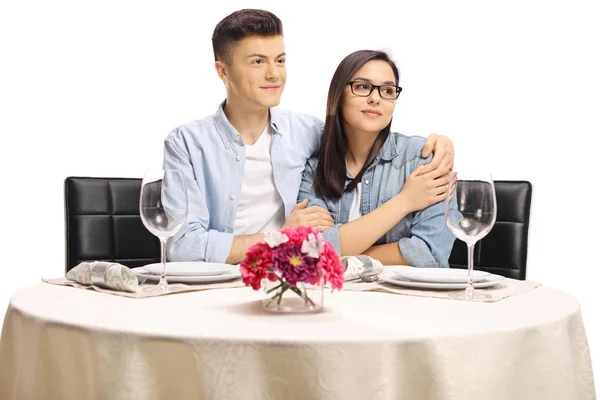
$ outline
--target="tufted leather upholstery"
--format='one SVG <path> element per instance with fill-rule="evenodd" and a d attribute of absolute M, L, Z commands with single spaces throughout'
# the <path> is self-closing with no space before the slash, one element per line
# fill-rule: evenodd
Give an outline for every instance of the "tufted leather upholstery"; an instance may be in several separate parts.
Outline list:
<path fill-rule="evenodd" d="M 486 237 L 476 244 L 474 254 L 474 269 L 481 270 L 515 279 L 525 280 L 526 276 L 526 269 L 529 225 L 532 191 L 532 183 L 525 181 L 495 181 L 495 185 L 497 201 L 497 219 L 494 227 Z M 456 239 L 449 261 L 451 268 L 467 268 L 467 249 L 465 243 Z"/>
<path fill-rule="evenodd" d="M 65 181 L 66 262 L 67 271 L 83 261 L 101 260 L 118 262 L 130 267 L 143 265 L 160 261 L 160 245 L 158 239 L 144 227 L 139 216 L 139 203 L 141 179 L 68 177 Z"/>

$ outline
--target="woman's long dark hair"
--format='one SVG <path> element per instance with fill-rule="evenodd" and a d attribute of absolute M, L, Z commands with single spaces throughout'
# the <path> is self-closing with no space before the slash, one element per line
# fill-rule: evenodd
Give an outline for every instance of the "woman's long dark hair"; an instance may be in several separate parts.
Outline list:
<path fill-rule="evenodd" d="M 390 132 L 391 123 L 381 130 L 369 152 L 366 162 L 357 176 L 345 188 L 346 178 L 346 168 L 345 157 L 347 150 L 347 137 L 342 125 L 341 102 L 347 83 L 358 70 L 370 60 L 382 60 L 388 63 L 393 71 L 397 85 L 399 80 L 399 73 L 396 65 L 385 52 L 368 50 L 361 50 L 352 53 L 343 59 L 334 73 L 329 89 L 324 130 L 321 140 L 320 150 L 318 156 L 319 160 L 314 179 L 314 190 L 320 195 L 332 198 L 340 198 L 344 191 L 352 191 L 361 180 L 364 173 L 380 151 Z"/>

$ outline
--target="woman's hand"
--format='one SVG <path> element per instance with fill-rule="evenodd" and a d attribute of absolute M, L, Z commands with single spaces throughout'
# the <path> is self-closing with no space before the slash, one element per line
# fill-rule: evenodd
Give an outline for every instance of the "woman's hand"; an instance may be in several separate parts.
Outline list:
<path fill-rule="evenodd" d="M 402 203 L 406 208 L 408 212 L 415 212 L 446 199 L 446 194 L 450 177 L 450 168 L 445 166 L 426 172 L 430 165 L 426 164 L 418 167 L 411 173 L 398 196 L 402 197 Z"/>

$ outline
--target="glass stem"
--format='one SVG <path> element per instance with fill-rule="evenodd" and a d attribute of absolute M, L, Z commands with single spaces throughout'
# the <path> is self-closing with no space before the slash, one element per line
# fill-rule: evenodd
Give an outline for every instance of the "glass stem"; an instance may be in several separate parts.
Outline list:
<path fill-rule="evenodd" d="M 161 258 L 162 266 L 159 284 L 158 283 L 159 288 L 163 291 L 167 291 L 168 287 L 166 276 L 166 239 L 164 238 L 160 238 L 161 254 Z"/>
<path fill-rule="evenodd" d="M 467 287 L 465 293 L 467 299 L 472 299 L 474 290 L 473 282 L 472 277 L 472 273 L 474 262 L 474 251 L 475 243 L 467 243 L 468 253 L 468 272 Z"/>

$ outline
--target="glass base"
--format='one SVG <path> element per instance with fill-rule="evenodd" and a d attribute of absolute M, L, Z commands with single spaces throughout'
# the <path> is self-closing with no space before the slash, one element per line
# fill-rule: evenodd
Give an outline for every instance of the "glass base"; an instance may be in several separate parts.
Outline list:
<path fill-rule="evenodd" d="M 449 298 L 471 301 L 477 301 L 489 299 L 492 297 L 490 295 L 474 289 L 468 289 L 453 292 L 449 294 Z"/>
<path fill-rule="evenodd" d="M 169 293 L 176 290 L 177 288 L 172 286 L 167 283 L 166 279 L 159 281 L 159 283 L 153 286 L 151 286 L 144 288 L 145 293 L 146 292 L 153 293 Z"/>

